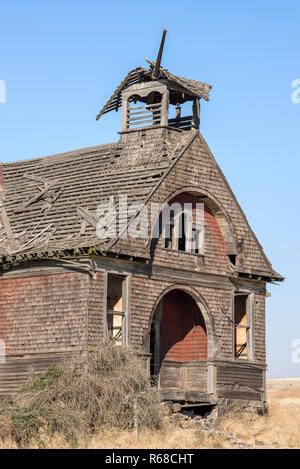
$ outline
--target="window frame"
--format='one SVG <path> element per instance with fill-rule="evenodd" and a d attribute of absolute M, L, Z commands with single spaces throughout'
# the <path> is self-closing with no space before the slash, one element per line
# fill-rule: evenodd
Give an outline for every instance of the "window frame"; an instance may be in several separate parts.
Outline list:
<path fill-rule="evenodd" d="M 109 271 L 105 273 L 104 290 L 104 307 L 103 311 L 104 319 L 104 337 L 109 337 L 108 322 L 108 315 L 114 315 L 122 317 L 122 336 L 121 334 L 122 342 L 120 345 L 125 346 L 130 346 L 130 335 L 131 303 L 131 274 L 125 275 L 118 272 Z M 122 311 L 116 311 L 115 314 L 112 314 L 112 310 L 108 309 L 108 303 L 107 305 L 109 286 L 109 276 L 120 277 L 122 280 Z"/>
<path fill-rule="evenodd" d="M 188 218 L 186 214 L 183 210 L 174 216 L 173 216 L 169 224 L 170 236 L 168 239 L 168 244 L 172 247 L 167 247 L 166 244 L 167 239 L 165 237 L 163 240 L 163 249 L 170 251 L 195 255 L 201 257 L 205 257 L 204 231 L 203 227 L 197 229 L 195 220 L 194 219 L 194 213 L 192 213 L 192 221 L 189 216 Z M 185 241 L 184 239 L 185 250 L 179 248 L 180 241 L 179 234 L 183 235 L 183 227 L 190 226 L 189 231 L 191 230 L 194 235 L 192 240 L 190 240 L 186 237 L 185 230 L 184 231 Z M 192 246 L 195 242 L 196 246 Z M 183 217 L 184 221 L 181 221 Z M 183 225 L 180 227 L 181 223 Z M 186 222 L 186 218 L 188 219 Z"/>
<path fill-rule="evenodd" d="M 244 362 L 255 362 L 255 345 L 254 322 L 254 293 L 248 290 L 237 290 L 239 291 L 234 291 L 232 301 L 232 329 L 233 351 L 233 359 L 239 363 Z M 247 350 L 247 357 L 245 358 L 236 356 L 236 336 L 235 313 L 235 298 L 238 296 L 246 296 L 246 326 L 238 326 L 247 328 L 246 338 Z"/>

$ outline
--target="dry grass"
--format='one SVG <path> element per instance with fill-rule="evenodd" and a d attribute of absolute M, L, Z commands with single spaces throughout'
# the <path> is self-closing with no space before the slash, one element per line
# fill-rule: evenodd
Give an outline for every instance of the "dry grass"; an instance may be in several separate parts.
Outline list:
<path fill-rule="evenodd" d="M 225 416 L 219 424 L 224 431 L 224 435 L 215 437 L 205 435 L 197 428 L 181 428 L 161 416 L 155 391 L 141 402 L 139 418 L 140 429 L 138 435 L 133 428 L 134 420 L 133 408 L 136 392 L 140 393 L 144 386 L 148 389 L 148 384 L 135 357 L 130 356 L 129 365 L 126 357 L 125 362 L 135 377 L 130 379 L 130 387 L 120 367 L 118 373 L 112 371 L 105 360 L 106 354 L 100 359 L 103 374 L 102 384 L 98 384 L 98 378 L 93 375 L 89 382 L 100 392 L 103 398 L 102 402 L 94 401 L 94 393 L 86 389 L 86 385 L 75 372 L 79 368 L 74 364 L 64 369 L 64 380 L 60 376 L 59 383 L 55 380 L 51 385 L 52 376 L 48 377 L 49 383 L 45 385 L 45 380 L 35 382 L 31 379 L 26 391 L 19 396 L 17 403 L 32 403 L 32 388 L 39 389 L 38 393 L 49 395 L 49 387 L 60 402 L 64 403 L 74 411 L 79 408 L 85 409 L 85 419 L 78 420 L 82 423 L 77 429 L 76 448 L 130 449 L 134 448 L 153 449 L 167 449 L 228 448 L 237 447 L 227 435 L 232 434 L 232 438 L 243 442 L 253 448 L 300 448 L 300 387 L 268 390 L 269 413 L 265 416 L 260 416 L 254 413 L 238 413 Z M 28 440 L 25 446 L 33 448 L 67 448 L 74 445 L 66 432 L 59 429 L 51 432 L 44 421 L 37 434 Z M 16 441 L 6 414 L 2 412 L 0 416 L 0 449 L 20 447 L 20 442 Z M 115 363 L 124 360 L 123 351 L 113 350 Z M 98 370 L 99 354 L 97 359 L 93 358 L 93 371 Z M 129 392 L 130 398 L 125 402 L 123 396 Z M 66 389 L 66 384 L 73 377 L 73 381 Z M 119 388 L 116 388 L 117 378 L 119 374 Z M 87 427 L 86 421 L 93 424 Z M 85 369 L 84 376 L 89 375 Z M 82 396 L 78 396 L 77 388 Z M 133 371 L 137 366 L 139 371 Z M 119 415 L 124 411 L 124 417 Z M 1 439 L 1 435 L 6 437 Z"/>
<path fill-rule="evenodd" d="M 110 341 L 102 343 L 96 350 L 86 352 L 67 361 L 59 366 L 49 368 L 46 372 L 31 376 L 12 404 L 5 403 L 0 406 L 0 440 L 22 447 L 35 446 L 48 447 L 54 435 L 60 435 L 60 439 L 70 446 L 77 446 L 79 441 L 86 440 L 95 434 L 106 429 L 131 430 L 137 420 L 141 428 L 160 429 L 162 422 L 162 414 L 159 397 L 157 390 L 149 387 L 149 380 L 144 366 L 138 357 L 131 350 L 116 346 Z"/>
<path fill-rule="evenodd" d="M 278 396 L 275 392 L 269 392 L 269 414 L 263 417 L 255 414 L 243 414 L 229 415 L 224 418 L 220 425 L 227 432 L 231 432 L 234 437 L 246 443 L 253 448 L 300 448 L 300 393 L 292 398 L 299 398 L 299 403 L 289 403 L 281 402 L 282 395 Z M 232 444 L 224 437 L 215 438 L 206 436 L 199 430 L 192 428 L 180 428 L 164 420 L 162 428 L 158 430 L 153 430 L 142 428 L 137 436 L 133 430 L 111 430 L 107 429 L 99 430 L 87 438 L 79 437 L 76 447 L 80 448 L 129 449 L 135 448 L 156 449 L 162 449 L 166 448 L 175 449 L 220 448 L 232 448 Z M 68 448 L 70 444 L 63 435 L 57 433 L 52 436 L 43 435 L 43 447 L 52 448 Z M 11 438 L 0 444 L 0 448 L 17 448 L 16 444 Z M 40 442 L 34 439 L 28 445 L 33 448 L 41 448 Z M 263 441 L 264 445 L 258 444 Z"/>
<path fill-rule="evenodd" d="M 251 445 L 256 446 L 255 441 L 260 441 L 264 442 L 264 447 L 283 448 L 300 448 L 300 389 L 295 389 L 291 390 L 287 389 L 285 390 L 270 390 L 268 393 L 269 410 L 268 415 L 262 417 L 255 414 L 233 415 L 225 418 L 222 423 L 222 427 L 226 430 L 234 433 L 234 435 Z"/>
<path fill-rule="evenodd" d="M 220 438 L 208 438 L 202 434 L 199 430 L 179 428 L 172 424 L 165 424 L 162 429 L 153 431 L 145 429 L 141 429 L 137 438 L 135 431 L 123 430 L 108 430 L 100 431 L 88 438 L 79 438 L 76 448 L 81 449 L 184 449 L 207 448 L 217 449 L 226 447 Z M 56 434 L 51 437 L 44 435 L 43 442 L 43 448 L 53 449 L 62 448 L 69 448 L 71 444 L 60 434 Z M 15 442 L 10 439 L 1 444 L 0 441 L 0 449 L 6 448 L 18 448 Z M 38 441 L 34 439 L 29 443 L 29 447 L 35 449 L 41 448 L 41 446 Z"/>

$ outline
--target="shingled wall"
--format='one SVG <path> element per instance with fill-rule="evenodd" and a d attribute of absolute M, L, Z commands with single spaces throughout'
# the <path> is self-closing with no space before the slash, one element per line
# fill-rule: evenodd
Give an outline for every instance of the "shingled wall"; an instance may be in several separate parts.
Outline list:
<path fill-rule="evenodd" d="M 268 262 L 264 257 L 256 239 L 247 222 L 227 182 L 217 164 L 213 156 L 210 152 L 202 136 L 199 135 L 176 164 L 174 168 L 166 178 L 151 200 L 162 203 L 170 198 L 170 194 L 175 193 L 182 189 L 183 192 L 188 187 L 206 195 L 217 201 L 228 218 L 236 244 L 241 243 L 242 247 L 238 255 L 238 264 L 241 270 L 265 273 L 267 274 L 270 270 Z M 214 265 L 213 254 L 208 260 L 205 267 L 205 271 L 219 271 L 218 266 Z M 190 268 L 191 264 L 189 255 L 188 254 L 180 259 L 180 266 L 185 265 Z M 158 262 L 166 261 L 166 254 L 162 260 L 163 254 L 161 250 L 156 250 L 156 256 L 159 257 Z M 174 257 L 174 263 L 179 264 Z"/>
<path fill-rule="evenodd" d="M 78 349 L 83 345 L 87 335 L 87 288 L 89 279 L 87 275 L 79 273 L 66 273 L 20 278 L 0 279 L 0 336 L 6 341 L 6 350 L 8 355 L 23 355 L 50 352 L 70 352 Z"/>
<path fill-rule="evenodd" d="M 26 360 L 23 370 L 39 356 L 45 366 L 66 354 L 76 351 L 87 345 L 95 346 L 103 335 L 105 307 L 105 275 L 104 271 L 91 274 L 65 271 L 65 273 L 23 277 L 14 278 L 0 278 L 0 337 L 6 341 L 9 367 L 15 371 L 15 360 Z M 229 319 L 232 315 L 232 303 L 234 288 L 227 279 L 231 273 L 228 268 L 224 241 L 217 220 L 207 205 L 205 215 L 206 243 L 204 257 L 189 253 L 165 250 L 161 238 L 154 248 L 143 240 L 122 239 L 115 247 L 118 253 L 148 258 L 150 266 L 174 269 L 174 277 L 189 273 L 191 279 L 181 282 L 165 275 L 144 275 L 138 267 L 132 276 L 130 342 L 134 349 L 141 354 L 149 352 L 147 342 L 155 307 L 169 287 L 191 292 L 205 304 L 206 312 L 210 319 L 211 329 L 207 330 L 208 348 L 214 347 L 214 359 L 233 361 L 233 330 Z M 178 161 L 176 159 L 192 136 L 187 134 L 184 138 L 172 138 L 168 143 L 165 131 L 159 130 L 159 148 L 155 148 L 155 131 L 150 133 L 146 145 L 143 131 L 123 138 L 120 154 L 116 154 L 119 147 L 115 144 L 104 149 L 125 179 L 136 164 L 140 165 L 141 181 L 146 176 L 141 167 L 151 158 L 151 177 L 158 181 L 163 171 L 170 165 L 169 154 L 174 167 L 161 182 L 148 202 L 164 202 L 179 192 L 196 192 L 212 197 L 225 213 L 238 249 L 238 266 L 240 270 L 270 275 L 270 268 L 232 193 L 202 137 L 198 135 Z M 259 365 L 265 365 L 265 294 L 256 293 L 254 303 L 255 325 L 255 362 Z M 35 171 L 39 168 L 42 174 L 51 167 L 56 168 L 56 157 L 43 162 L 33 161 L 27 164 Z M 198 274 L 217 275 L 219 285 L 210 287 L 196 278 Z M 83 155 L 87 162 L 84 166 L 87 171 L 87 163 L 92 167 L 99 154 Z M 73 162 L 60 156 L 59 171 L 63 172 L 64 166 Z M 13 167 L 8 167 L 8 187 L 10 177 L 14 180 Z M 19 171 L 19 178 L 24 186 L 23 165 Z M 14 204 L 15 184 L 11 189 L 11 198 Z M 87 232 L 95 238 L 94 230 L 90 225 Z M 55 214 L 60 217 L 60 206 L 57 205 Z M 116 195 L 120 189 L 119 180 L 115 187 Z M 8 212 L 13 217 L 13 207 L 8 206 Z M 80 230 L 80 220 L 76 220 L 76 229 Z M 73 208 L 70 212 L 72 218 L 77 217 Z M 35 209 L 36 219 L 40 218 L 40 212 Z M 130 160 L 131 149 L 136 159 Z M 79 152 L 76 158 L 83 158 Z M 265 288 L 263 281 L 259 288 Z M 106 190 L 109 196 L 109 183 Z M 168 152 L 168 145 L 173 149 Z M 14 215 L 16 223 L 18 215 Z M 147 151 L 142 149 L 145 144 Z"/>

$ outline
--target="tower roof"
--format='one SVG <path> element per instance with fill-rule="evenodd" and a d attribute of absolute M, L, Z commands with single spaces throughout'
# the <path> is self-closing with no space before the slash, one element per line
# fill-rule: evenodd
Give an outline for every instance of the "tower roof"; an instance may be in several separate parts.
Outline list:
<path fill-rule="evenodd" d="M 162 81 L 167 84 L 168 88 L 172 91 L 170 95 L 170 104 L 180 104 L 194 99 L 195 98 L 209 100 L 209 93 L 213 86 L 207 83 L 178 76 L 161 67 L 161 61 L 166 30 L 164 30 L 162 39 L 158 55 L 156 62 L 145 59 L 149 64 L 149 68 L 142 67 L 138 67 L 130 71 L 129 72 L 97 115 L 96 120 L 100 119 L 101 116 L 113 110 L 118 111 L 122 104 L 122 92 L 130 86 L 139 83 L 154 81 Z"/>
<path fill-rule="evenodd" d="M 173 98 L 174 102 L 172 104 L 182 103 L 186 101 L 191 100 L 195 97 L 204 99 L 208 102 L 209 98 L 209 93 L 212 88 L 210 84 L 174 75 L 166 69 L 160 67 L 160 76 L 159 80 L 166 80 L 170 88 L 177 92 Z M 153 81 L 152 70 L 156 62 L 150 62 L 150 68 L 138 67 L 129 72 L 97 115 L 96 119 L 98 120 L 103 115 L 113 110 L 118 111 L 122 104 L 122 92 L 131 85 L 146 82 Z"/>

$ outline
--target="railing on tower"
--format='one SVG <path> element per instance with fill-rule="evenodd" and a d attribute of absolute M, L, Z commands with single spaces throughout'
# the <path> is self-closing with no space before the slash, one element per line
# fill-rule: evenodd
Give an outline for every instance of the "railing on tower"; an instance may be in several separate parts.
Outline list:
<path fill-rule="evenodd" d="M 147 104 L 139 106 L 131 106 L 131 103 L 127 110 L 127 129 L 130 129 L 143 126 L 147 126 L 160 125 L 161 121 L 161 103 L 157 103 L 155 104 Z"/>

